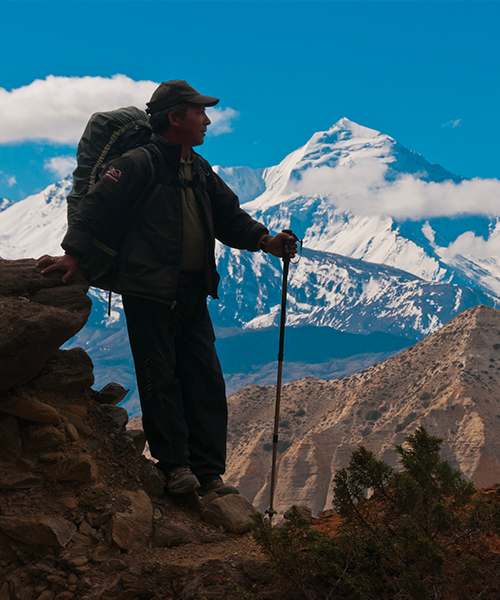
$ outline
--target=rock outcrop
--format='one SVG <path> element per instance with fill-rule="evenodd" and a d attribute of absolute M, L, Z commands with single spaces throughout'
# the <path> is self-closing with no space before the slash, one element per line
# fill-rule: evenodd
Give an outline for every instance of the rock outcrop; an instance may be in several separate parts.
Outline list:
<path fill-rule="evenodd" d="M 142 453 L 145 442 L 143 431 L 126 429 L 128 414 L 118 404 L 127 392 L 114 382 L 98 392 L 91 388 L 94 381 L 92 361 L 82 349 L 60 350 L 59 346 L 74 335 L 85 323 L 90 309 L 86 283 L 77 275 L 67 287 L 60 284 L 60 274 L 46 278 L 40 275 L 32 260 L 20 261 L 0 261 L 0 600 L 83 600 L 195 598 L 223 598 L 246 578 L 240 564 L 259 556 L 248 531 L 254 508 L 242 497 L 235 502 L 215 496 L 199 499 L 196 494 L 178 499 L 164 495 L 164 475 Z M 238 559 L 243 534 L 246 550 Z"/>
<path fill-rule="evenodd" d="M 40 371 L 50 357 L 61 345 L 72 337 L 85 325 L 91 310 L 91 302 L 87 295 L 88 285 L 81 276 L 75 275 L 70 284 L 62 286 L 60 273 L 42 275 L 32 259 L 12 261 L 0 260 L 0 394 L 16 386 L 22 385 Z"/>
<path fill-rule="evenodd" d="M 281 511 L 293 504 L 310 505 L 314 513 L 330 508 L 332 497 L 332 477 L 337 470 L 347 465 L 352 451 L 362 444 L 393 466 L 398 463 L 394 449 L 417 425 L 422 425 L 432 434 L 443 438 L 442 455 L 480 488 L 500 483 L 500 311 L 479 305 L 462 313 L 439 330 L 399 355 L 352 376 L 332 381 L 305 378 L 283 386 L 278 453 L 278 474 L 274 507 Z M 230 397 L 230 433 L 228 481 L 235 486 L 261 511 L 268 509 L 275 393 L 275 387 L 249 386 Z"/>

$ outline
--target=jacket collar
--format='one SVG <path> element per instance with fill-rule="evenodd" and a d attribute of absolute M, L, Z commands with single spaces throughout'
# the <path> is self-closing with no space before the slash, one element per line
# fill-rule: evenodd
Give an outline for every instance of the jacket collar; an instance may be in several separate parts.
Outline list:
<path fill-rule="evenodd" d="M 157 135 L 153 133 L 151 137 L 151 142 L 158 146 L 164 157 L 166 163 L 177 170 L 179 167 L 181 159 L 182 145 L 180 144 L 171 143 L 161 136 Z M 199 168 L 199 155 L 191 148 L 191 155 L 194 157 L 193 168 Z"/>
<path fill-rule="evenodd" d="M 151 142 L 155 144 L 161 151 L 163 155 L 166 162 L 175 167 L 178 168 L 181 160 L 182 144 L 177 144 L 171 143 L 161 136 L 157 135 L 153 133 L 151 137 Z"/>

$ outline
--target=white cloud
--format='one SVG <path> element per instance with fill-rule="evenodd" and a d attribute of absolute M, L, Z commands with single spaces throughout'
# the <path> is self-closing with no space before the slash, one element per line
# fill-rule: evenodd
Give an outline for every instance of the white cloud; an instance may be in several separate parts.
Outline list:
<path fill-rule="evenodd" d="M 31 84 L 9 91 L 0 87 L 0 114 L 5 115 L 0 124 L 0 143 L 11 143 L 29 140 L 46 140 L 53 143 L 76 145 L 91 114 L 95 112 L 112 110 L 122 106 L 134 105 L 142 109 L 159 83 L 151 81 L 135 81 L 124 75 L 117 74 L 110 78 L 98 77 L 69 77 L 49 76 L 43 80 L 35 80 Z M 231 108 L 221 109 L 211 109 L 210 116 L 213 122 L 211 133 L 215 135 L 231 131 L 231 122 L 238 114 Z"/>
<path fill-rule="evenodd" d="M 452 120 L 448 122 L 443 124 L 442 127 L 450 127 L 454 128 L 460 125 L 462 120 L 463 119 L 455 119 L 457 120 Z"/>
<path fill-rule="evenodd" d="M 64 178 L 73 172 L 76 166 L 76 157 L 69 155 L 60 156 L 54 157 L 45 161 L 44 168 L 51 171 L 56 174 L 60 178 Z"/>
<path fill-rule="evenodd" d="M 17 180 L 16 176 L 7 176 L 6 178 L 7 186 L 10 187 L 11 187 L 17 184 Z"/>
<path fill-rule="evenodd" d="M 225 133 L 229 133 L 233 131 L 232 125 L 233 121 L 237 119 L 239 113 L 233 109 L 228 107 L 223 109 L 219 108 L 211 108 L 207 109 L 207 113 L 212 123 L 207 130 L 207 134 L 215 136 L 220 135 Z"/>
<path fill-rule="evenodd" d="M 332 168 L 326 166 L 307 170 L 298 184 L 298 192 L 308 195 L 322 195 L 328 197 L 337 208 L 354 213 L 385 215 L 401 220 L 418 220 L 426 218 L 462 214 L 500 214 L 500 181 L 496 179 L 479 179 L 465 180 L 457 184 L 450 181 L 439 183 L 427 182 L 409 175 L 404 175 L 395 181 L 388 181 L 384 178 L 388 166 L 375 159 L 363 159 L 346 166 L 339 166 Z"/>
<path fill-rule="evenodd" d="M 452 243 L 446 248 L 441 248 L 439 252 L 443 259 L 447 260 L 452 259 L 457 255 L 469 257 L 473 257 L 483 259 L 489 259 L 500 256 L 500 236 L 497 231 L 486 240 L 480 236 L 476 236 L 471 230 L 461 235 Z"/>

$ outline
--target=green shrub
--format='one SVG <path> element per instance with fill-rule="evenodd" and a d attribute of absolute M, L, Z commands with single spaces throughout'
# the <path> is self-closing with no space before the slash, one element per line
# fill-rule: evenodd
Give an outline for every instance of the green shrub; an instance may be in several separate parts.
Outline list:
<path fill-rule="evenodd" d="M 500 575 L 500 561 L 492 558 L 487 571 L 481 563 L 482 546 L 470 544 L 471 539 L 484 531 L 500 533 L 500 504 L 496 501 L 486 502 L 466 479 L 446 461 L 440 458 L 441 439 L 430 435 L 422 426 L 395 448 L 400 460 L 401 470 L 397 470 L 375 457 L 372 452 L 361 446 L 351 455 L 349 466 L 334 475 L 334 507 L 342 518 L 333 535 L 314 530 L 297 507 L 292 508 L 290 518 L 283 526 L 274 527 L 264 515 L 257 515 L 253 529 L 255 539 L 272 559 L 273 568 L 281 580 L 286 600 L 325 600 L 330 599 L 355 600 L 385 600 L 392 598 L 411 600 L 494 600 Z M 373 491 L 373 499 L 367 500 L 368 489 Z"/>
<path fill-rule="evenodd" d="M 289 448 L 292 444 L 292 442 L 288 440 L 279 440 L 277 444 L 277 451 L 279 452 L 283 452 Z"/>
<path fill-rule="evenodd" d="M 365 415 L 365 419 L 368 420 L 375 420 L 379 419 L 382 415 L 382 414 L 379 410 L 373 409 L 371 410 L 369 410 Z"/>
<path fill-rule="evenodd" d="M 424 401 L 429 399 L 431 398 L 431 394 L 428 392 L 425 391 L 421 393 L 420 392 L 419 399 Z"/>
<path fill-rule="evenodd" d="M 298 410 L 291 416 L 296 417 L 301 417 L 305 415 L 306 413 L 306 411 L 302 408 Z"/>
<path fill-rule="evenodd" d="M 269 519 L 260 513 L 256 515 L 253 528 L 254 538 L 272 560 L 272 568 L 276 573 L 284 589 L 283 597 L 288 600 L 305 599 L 349 598 L 353 600 L 366 600 L 368 596 L 368 579 L 362 572 L 357 572 L 356 543 L 354 538 L 352 546 L 342 535 L 334 537 L 312 529 L 310 523 L 294 505 L 288 513 L 288 520 L 281 527 L 273 527 Z M 353 555 L 347 550 L 350 545 L 354 551 Z"/>
<path fill-rule="evenodd" d="M 403 430 L 412 422 L 416 419 L 417 419 L 419 415 L 415 412 L 411 412 L 404 420 L 402 423 L 398 424 L 395 428 L 395 433 L 397 433 Z"/>

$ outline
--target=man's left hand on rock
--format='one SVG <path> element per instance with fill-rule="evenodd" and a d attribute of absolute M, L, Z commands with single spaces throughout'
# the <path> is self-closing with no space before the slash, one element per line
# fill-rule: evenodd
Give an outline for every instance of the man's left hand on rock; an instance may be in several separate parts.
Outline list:
<path fill-rule="evenodd" d="M 71 277 L 77 270 L 79 259 L 70 255 L 66 254 L 65 255 L 53 257 L 49 255 L 44 255 L 38 259 L 35 266 L 43 269 L 40 274 L 45 274 L 54 271 L 64 271 L 65 273 L 62 278 L 62 283 L 67 283 Z"/>

